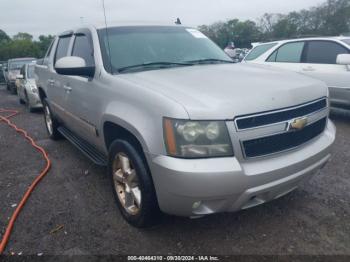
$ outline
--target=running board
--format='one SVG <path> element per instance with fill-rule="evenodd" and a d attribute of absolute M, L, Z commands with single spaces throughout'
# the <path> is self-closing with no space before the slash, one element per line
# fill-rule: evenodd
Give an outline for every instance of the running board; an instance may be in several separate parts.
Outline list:
<path fill-rule="evenodd" d="M 75 146 L 87 157 L 97 165 L 102 166 L 107 166 L 107 159 L 105 155 L 100 152 L 93 146 L 84 140 L 80 138 L 68 129 L 62 126 L 60 126 L 59 128 L 58 126 L 58 131 L 69 141 Z"/>

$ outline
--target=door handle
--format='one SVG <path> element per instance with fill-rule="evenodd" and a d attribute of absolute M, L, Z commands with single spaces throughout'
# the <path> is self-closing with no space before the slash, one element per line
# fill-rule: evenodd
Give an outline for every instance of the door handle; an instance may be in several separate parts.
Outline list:
<path fill-rule="evenodd" d="M 309 72 L 315 71 L 315 69 L 313 67 L 309 66 L 310 67 L 305 67 L 301 70 Z"/>
<path fill-rule="evenodd" d="M 50 85 L 54 85 L 55 81 L 56 80 L 50 79 L 49 78 L 48 82 Z"/>
<path fill-rule="evenodd" d="M 68 85 L 63 85 L 63 89 L 64 88 L 66 92 L 71 92 L 72 90 L 72 88 Z"/>

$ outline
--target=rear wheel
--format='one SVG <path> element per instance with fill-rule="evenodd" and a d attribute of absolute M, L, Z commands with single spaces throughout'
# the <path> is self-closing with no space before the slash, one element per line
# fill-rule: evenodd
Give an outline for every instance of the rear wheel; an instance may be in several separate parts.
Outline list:
<path fill-rule="evenodd" d="M 116 140 L 110 147 L 109 155 L 108 170 L 116 202 L 119 209 L 122 215 L 127 222 L 132 225 L 140 228 L 149 227 L 158 223 L 161 216 L 152 179 L 146 163 L 144 159 L 130 142 L 123 140 Z"/>
<path fill-rule="evenodd" d="M 52 115 L 52 113 L 47 101 L 46 97 L 43 101 L 43 105 L 44 115 L 45 125 L 50 138 L 53 140 L 57 140 L 61 138 L 61 135 L 58 130 L 58 126 L 59 126 L 58 122 Z"/>

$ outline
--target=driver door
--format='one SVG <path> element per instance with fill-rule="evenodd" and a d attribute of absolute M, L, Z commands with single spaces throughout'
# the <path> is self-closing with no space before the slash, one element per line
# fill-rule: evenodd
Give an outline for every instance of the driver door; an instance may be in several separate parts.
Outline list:
<path fill-rule="evenodd" d="M 70 125 L 72 131 L 84 139 L 95 145 L 98 143 L 98 133 L 96 119 L 99 119 L 95 115 L 96 109 L 98 106 L 98 101 L 95 99 L 98 97 L 96 88 L 95 79 L 83 76 L 67 76 L 62 84 L 65 91 L 64 98 L 64 102 L 66 110 L 66 115 L 70 123 L 75 123 Z M 75 32 L 71 55 L 83 58 L 85 61 L 87 66 L 95 66 L 93 46 L 92 38 L 88 30 L 84 30 L 76 33 Z"/>

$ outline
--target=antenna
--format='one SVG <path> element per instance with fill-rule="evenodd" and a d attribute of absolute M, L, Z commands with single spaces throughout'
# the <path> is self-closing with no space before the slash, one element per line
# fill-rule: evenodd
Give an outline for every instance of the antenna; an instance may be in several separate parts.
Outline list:
<path fill-rule="evenodd" d="M 176 25 L 181 25 L 182 24 L 180 18 L 177 18 L 175 22 Z"/>
<path fill-rule="evenodd" d="M 111 58 L 111 53 L 109 37 L 107 22 L 105 7 L 105 2 L 106 1 L 102 0 L 102 4 L 104 16 L 105 27 L 106 33 L 107 42 L 109 55 L 109 64 L 110 70 L 112 73 L 113 74 Z"/>

